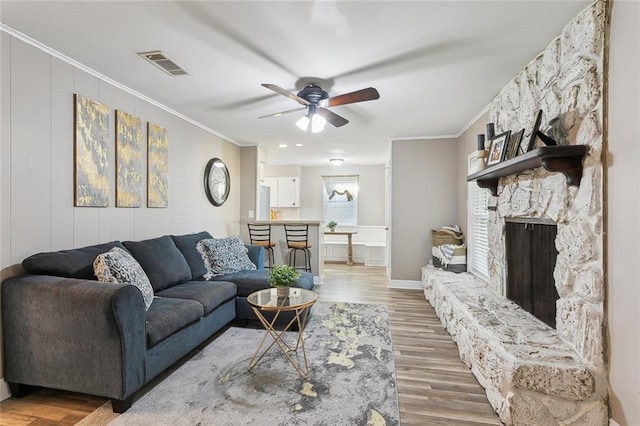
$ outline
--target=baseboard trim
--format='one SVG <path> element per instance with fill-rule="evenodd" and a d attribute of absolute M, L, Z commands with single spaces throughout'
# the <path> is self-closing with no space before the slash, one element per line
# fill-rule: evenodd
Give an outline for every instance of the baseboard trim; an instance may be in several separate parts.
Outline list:
<path fill-rule="evenodd" d="M 611 418 L 610 418 L 609 422 L 609 426 L 620 426 L 616 421 Z"/>
<path fill-rule="evenodd" d="M 11 396 L 7 382 L 3 379 L 0 379 L 0 401 L 10 398 Z"/>
<path fill-rule="evenodd" d="M 422 290 L 423 288 L 422 282 L 418 280 L 389 280 L 388 288 L 399 289 L 403 289 Z"/>

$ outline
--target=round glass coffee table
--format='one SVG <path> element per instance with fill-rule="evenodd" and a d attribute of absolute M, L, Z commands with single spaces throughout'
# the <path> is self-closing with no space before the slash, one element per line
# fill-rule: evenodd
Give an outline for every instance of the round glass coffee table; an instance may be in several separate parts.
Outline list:
<path fill-rule="evenodd" d="M 270 349 L 277 345 L 301 378 L 306 379 L 309 374 L 306 352 L 304 344 L 303 331 L 310 312 L 310 308 L 317 300 L 317 295 L 312 291 L 300 288 L 289 287 L 288 297 L 277 297 L 277 288 L 264 289 L 251 294 L 246 298 L 249 304 L 266 331 L 249 364 L 247 371 L 251 371 Z M 294 317 L 286 324 L 282 330 L 275 330 L 274 325 L 282 312 L 294 312 Z M 295 323 L 298 329 L 298 335 L 294 342 L 288 344 L 285 339 L 285 332 L 289 331 Z M 296 353 L 300 347 L 305 365 L 302 365 L 291 356 L 291 352 Z M 273 341 L 261 352 L 261 350 L 265 344 L 267 336 L 271 336 Z M 264 313 L 273 311 L 274 315 L 271 320 L 266 320 Z"/>

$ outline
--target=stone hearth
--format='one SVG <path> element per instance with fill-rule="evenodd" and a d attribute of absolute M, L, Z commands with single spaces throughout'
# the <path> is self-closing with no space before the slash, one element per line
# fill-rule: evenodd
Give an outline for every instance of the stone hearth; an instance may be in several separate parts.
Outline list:
<path fill-rule="evenodd" d="M 608 7 L 606 1 L 597 1 L 566 26 L 559 37 L 552 42 L 502 89 L 489 106 L 490 121 L 496 123 L 496 132 L 524 130 L 527 141 L 538 111 L 543 110 L 541 130 L 547 134 L 562 135 L 562 143 L 589 145 L 580 186 L 568 186 L 564 176 L 540 168 L 499 179 L 498 196 L 489 198 L 489 280 L 485 281 L 468 274 L 453 274 L 427 267 L 422 271 L 425 293 L 446 328 L 458 344 L 461 357 L 485 388 L 490 401 L 503 422 L 510 424 L 606 424 L 608 416 L 607 401 L 607 374 L 604 352 L 604 331 L 603 183 L 602 157 L 606 122 L 603 118 L 606 34 Z M 557 224 L 556 248 L 558 253 L 553 275 L 559 298 L 556 305 L 556 329 L 549 327 L 506 299 L 505 221 L 510 218 L 537 219 Z M 551 120 L 558 126 L 552 132 L 547 125 Z"/>
<path fill-rule="evenodd" d="M 425 296 L 430 302 L 442 323 L 457 344 L 462 361 L 469 367 L 485 390 L 489 401 L 503 422 L 510 425 L 533 424 L 545 425 L 564 424 L 605 425 L 608 413 L 603 386 L 582 361 L 570 344 L 564 341 L 555 330 L 534 317 L 509 300 L 493 292 L 485 281 L 466 273 L 454 274 L 429 265 L 423 268 L 423 284 Z"/>

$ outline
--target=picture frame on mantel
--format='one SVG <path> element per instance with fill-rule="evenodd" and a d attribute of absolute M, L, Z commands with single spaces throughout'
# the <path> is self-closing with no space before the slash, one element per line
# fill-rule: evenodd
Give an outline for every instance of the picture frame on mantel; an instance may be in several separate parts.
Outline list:
<path fill-rule="evenodd" d="M 534 149 L 537 140 L 542 118 L 542 110 L 539 110 L 536 118 L 534 126 L 530 135 L 529 140 L 526 151 L 524 152 L 528 152 Z"/>
<path fill-rule="evenodd" d="M 497 135 L 492 139 L 487 159 L 487 166 L 497 164 L 503 161 L 506 150 L 510 136 L 511 131 L 507 131 Z"/>
<path fill-rule="evenodd" d="M 522 129 L 519 131 L 511 134 L 509 139 L 507 148 L 505 156 L 505 161 L 516 157 L 520 152 L 520 145 L 524 135 L 525 129 Z"/>

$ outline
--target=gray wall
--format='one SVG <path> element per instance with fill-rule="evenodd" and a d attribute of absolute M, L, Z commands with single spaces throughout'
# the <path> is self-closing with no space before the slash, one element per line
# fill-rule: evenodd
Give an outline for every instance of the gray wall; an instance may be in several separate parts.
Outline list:
<path fill-rule="evenodd" d="M 319 167 L 301 167 L 301 182 L 300 219 L 307 220 L 322 220 L 323 216 L 323 186 L 322 175 L 359 175 L 359 182 L 360 190 L 358 200 L 358 226 L 385 226 L 385 165 L 351 166 L 343 165 L 338 167 L 333 166 Z"/>
<path fill-rule="evenodd" d="M 240 166 L 241 171 L 240 178 L 240 218 L 248 221 L 255 220 L 256 215 L 257 201 L 258 169 L 259 169 L 258 158 L 258 146 L 241 147 Z M 249 217 L 249 211 L 253 211 L 253 217 Z"/>
<path fill-rule="evenodd" d="M 461 171 L 458 162 L 458 146 L 456 139 L 445 139 L 392 141 L 391 156 L 391 224 L 390 228 L 391 242 L 390 252 L 391 262 L 391 280 L 421 280 L 421 268 L 426 265 L 431 255 L 431 230 L 444 225 L 453 224 L 458 218 L 457 191 L 458 177 L 460 173 L 466 173 L 466 167 Z"/>
<path fill-rule="evenodd" d="M 637 327 L 640 322 L 640 288 L 637 269 L 640 262 L 640 219 L 640 2 L 615 1 L 613 5 L 610 38 L 608 137 L 607 173 L 608 177 L 605 196 L 608 200 L 607 239 L 607 314 L 609 338 L 610 407 L 613 419 L 620 425 L 634 425 L 640 421 L 640 334 Z"/>
<path fill-rule="evenodd" d="M 27 256 L 37 252 L 77 247 L 118 239 L 145 239 L 165 234 L 209 230 L 213 235 L 223 236 L 239 232 L 240 148 L 198 127 L 4 33 L 0 33 L 2 74 L 1 87 L 1 143 L 0 166 L 1 183 L 0 267 L 2 280 L 20 271 L 19 264 Z M 169 141 L 169 208 L 114 208 L 115 169 L 114 140 L 114 109 L 120 109 L 141 118 L 142 122 L 150 121 L 167 128 Z M 109 156 L 111 166 L 110 181 L 111 195 L 109 208 L 73 208 L 73 96 L 74 92 L 89 97 L 111 107 Z M 220 157 L 229 167 L 232 185 L 228 201 L 221 207 L 213 207 L 206 198 L 203 187 L 203 171 L 210 157 Z"/>

